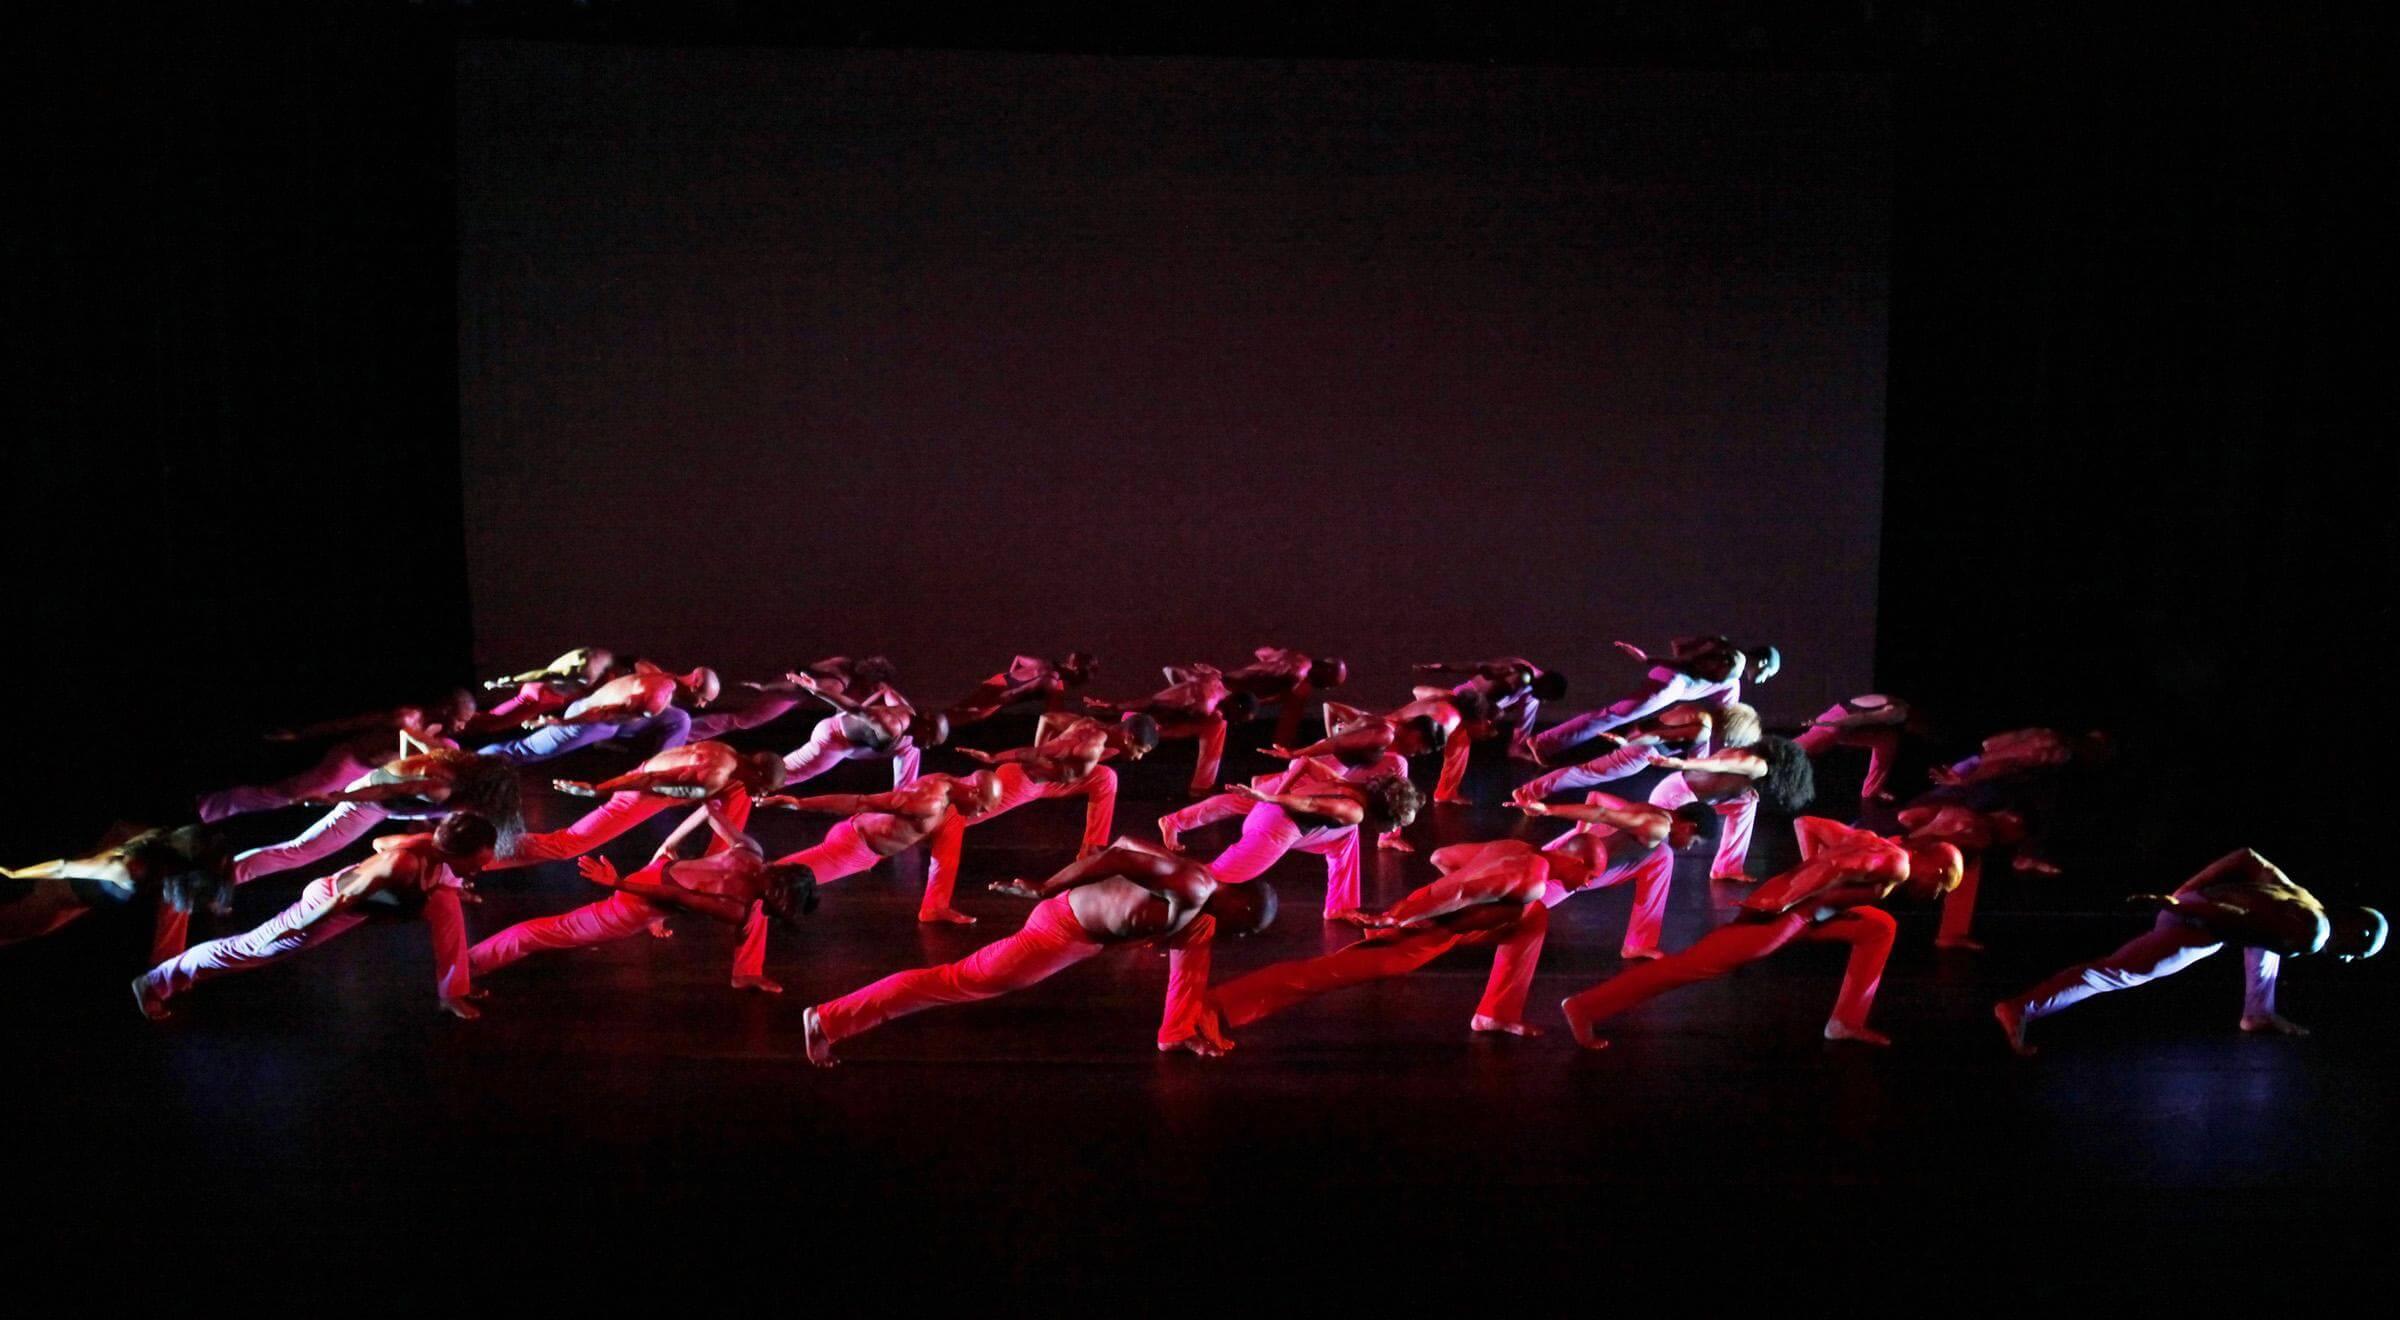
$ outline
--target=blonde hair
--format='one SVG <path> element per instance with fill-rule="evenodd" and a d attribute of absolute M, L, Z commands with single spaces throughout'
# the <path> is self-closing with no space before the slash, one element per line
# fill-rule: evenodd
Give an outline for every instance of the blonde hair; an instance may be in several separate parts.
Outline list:
<path fill-rule="evenodd" d="M 1758 711 L 1746 704 L 1733 701 L 1715 714 L 1715 734 L 1712 744 L 1719 748 L 1736 748 L 1749 746 L 1758 742 L 1764 734 Z"/>

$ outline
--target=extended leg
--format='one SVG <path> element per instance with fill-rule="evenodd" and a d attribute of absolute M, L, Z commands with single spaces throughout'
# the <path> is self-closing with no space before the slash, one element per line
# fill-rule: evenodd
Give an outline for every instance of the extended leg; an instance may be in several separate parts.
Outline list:
<path fill-rule="evenodd" d="M 602 900 L 568 912 L 517 923 L 472 946 L 467 955 L 470 976 L 484 976 L 540 951 L 586 947 L 640 934 L 663 910 L 645 900 L 616 892 Z"/>
<path fill-rule="evenodd" d="M 1212 997 L 1226 1025 L 1238 1028 L 1320 995 L 1349 986 L 1412 972 L 1452 948 L 1459 937 L 1445 929 L 1431 928 L 1367 939 L 1320 957 L 1290 961 L 1263 968 L 1219 988 Z"/>
<path fill-rule="evenodd" d="M 1875 1044 L 1888 1044 L 1888 1039 L 1865 1027 L 1898 926 L 1893 917 L 1873 907 L 1855 907 L 1825 921 L 1808 927 L 1799 937 L 1811 941 L 1837 941 L 1852 945 L 1835 1007 L 1824 1031 L 1828 1039 L 1853 1039 Z"/>
<path fill-rule="evenodd" d="M 366 917 L 353 911 L 319 918 L 302 930 L 299 924 L 336 902 L 335 884 L 329 877 L 312 881 L 294 904 L 259 926 L 243 934 L 204 943 L 151 970 L 134 983 L 146 1015 L 165 1016 L 165 1001 L 204 981 L 265 966 L 332 939 L 363 922 Z"/>
<path fill-rule="evenodd" d="M 1562 1002 L 1562 1007 L 1580 1043 L 1597 1048 L 1589 1028 L 1671 989 L 1724 976 L 1739 967 L 1770 954 L 1798 935 L 1807 923 L 1802 916 L 1788 915 L 1764 922 L 1735 921 L 1716 928 L 1684 950 L 1661 959 L 1644 962 Z"/>
<path fill-rule="evenodd" d="M 300 867 L 333 855 L 365 835 L 388 816 L 384 809 L 371 803 L 347 802 L 336 805 L 330 812 L 291 840 L 242 852 L 234 859 L 233 876 L 236 884 L 247 883 L 262 876 Z"/>
<path fill-rule="evenodd" d="M 1034 984 L 1103 950 L 1103 946 L 1092 940 L 1075 917 L 1064 894 L 1038 904 L 1022 930 L 953 963 L 894 974 L 840 998 L 818 1005 L 813 1011 L 827 1039 L 836 1042 L 856 1036 L 891 1019 L 935 1007 L 987 999 Z"/>

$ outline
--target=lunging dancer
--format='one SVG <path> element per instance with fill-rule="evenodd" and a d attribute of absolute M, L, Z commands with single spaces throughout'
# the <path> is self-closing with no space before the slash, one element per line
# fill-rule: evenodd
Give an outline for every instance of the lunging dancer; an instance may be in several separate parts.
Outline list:
<path fill-rule="evenodd" d="M 1519 802 L 1518 809 L 1530 815 L 1570 820 L 1575 827 L 1542 847 L 1550 863 L 1550 879 L 1541 897 L 1545 906 L 1555 906 L 1573 895 L 1631 882 L 1634 886 L 1632 908 L 1620 947 L 1620 957 L 1629 961 L 1662 958 L 1660 943 L 1663 920 L 1672 885 L 1674 852 L 1690 844 L 1703 814 L 1688 806 L 1681 813 L 1631 802 L 1594 789 L 1582 804 L 1551 805 L 1538 801 Z"/>
<path fill-rule="evenodd" d="M 1081 716 L 1045 716 L 1037 726 L 1035 745 L 998 753 L 962 748 L 963 755 L 991 767 L 999 795 L 996 805 L 972 819 L 955 813 L 937 831 L 928 853 L 927 878 L 918 920 L 927 923 L 973 924 L 976 919 L 955 909 L 952 903 L 966 829 L 1033 801 L 1083 797 L 1086 801 L 1085 822 L 1078 857 L 1088 856 L 1105 847 L 1111 835 L 1118 784 L 1117 771 L 1102 762 L 1119 757 L 1131 762 L 1145 757 L 1158 741 L 1157 725 L 1146 715 L 1135 714 L 1111 724 Z"/>
<path fill-rule="evenodd" d="M 1278 702 L 1278 718 L 1272 739 L 1275 743 L 1288 745 L 1297 739 L 1300 726 L 1316 697 L 1347 682 L 1348 673 L 1345 661 L 1334 657 L 1311 657 L 1288 648 L 1260 647 L 1255 649 L 1253 663 L 1224 672 L 1223 680 L 1233 691 L 1246 693 L 1260 703 Z"/>
<path fill-rule="evenodd" d="M 1670 656 L 1661 660 L 1626 642 L 1615 643 L 1618 649 L 1644 664 L 1657 660 L 1642 688 L 1613 703 L 1564 722 L 1533 738 L 1529 744 L 1533 760 L 1548 767 L 1565 763 L 1576 746 L 1595 735 L 1615 729 L 1676 704 L 1693 703 L 1715 711 L 1740 700 L 1743 680 L 1764 684 L 1780 670 L 1780 651 L 1772 645 L 1737 647 L 1722 637 L 1676 639 Z"/>
<path fill-rule="evenodd" d="M 1193 738 L 1197 743 L 1196 765 L 1187 791 L 1196 798 L 1214 791 L 1230 724 L 1248 720 L 1257 710 L 1256 698 L 1228 687 L 1220 671 L 1206 664 L 1169 668 L 1166 673 L 1170 686 L 1138 701 L 1112 702 L 1086 697 L 1083 705 L 1097 713 L 1150 716 L 1161 739 Z"/>
<path fill-rule="evenodd" d="M 952 732 L 989 719 L 1007 707 L 1024 701 L 1041 700 L 1047 712 L 1063 710 L 1067 691 L 1083 686 L 1098 670 L 1092 655 L 1073 651 L 1055 663 L 1034 656 L 1020 655 L 1013 658 L 1008 668 L 989 677 L 947 711 L 947 721 Z"/>

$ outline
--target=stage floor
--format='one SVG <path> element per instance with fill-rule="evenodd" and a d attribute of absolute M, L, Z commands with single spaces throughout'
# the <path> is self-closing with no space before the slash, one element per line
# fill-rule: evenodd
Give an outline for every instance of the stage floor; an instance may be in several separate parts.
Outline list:
<path fill-rule="evenodd" d="M 1612 1024 L 1613 1049 L 1588 1055 L 1567 1039 L 1555 1001 L 1614 972 L 1628 891 L 1581 896 L 1557 909 L 1531 1004 L 1541 1040 L 1477 1038 L 1465 1030 L 1490 954 L 1466 950 L 1412 977 L 1321 999 L 1241 1032 L 1237 1052 L 1216 1062 L 1151 1049 L 1165 967 L 1145 951 L 1102 956 L 1027 993 L 898 1021 L 845 1047 L 840 1069 L 811 1070 L 800 1055 L 801 1010 L 895 969 L 954 958 L 1015 928 L 1029 904 L 981 891 L 992 878 L 1044 875 L 1071 859 L 1082 803 L 1038 803 L 970 832 L 961 895 L 976 928 L 917 926 L 921 853 L 835 884 L 800 932 L 777 931 L 768 964 L 787 994 L 737 994 L 725 985 L 733 931 L 681 917 L 676 937 L 538 957 L 490 978 L 483 1020 L 461 1024 L 435 1012 L 422 930 L 382 921 L 281 966 L 205 986 L 160 1025 L 140 1020 L 126 991 L 141 933 L 96 919 L 0 956 L 20 1138 L 29 1148 L 7 1180 L 26 1268 L 105 1298 L 154 1301 L 220 1283 L 275 1301 L 339 1297 L 377 1311 L 493 1300 L 521 1288 L 557 1301 L 732 1303 L 759 1290 L 801 1308 L 978 1296 L 1023 1309 L 1120 1297 L 1252 1310 L 1472 1297 L 1539 1308 L 1732 1296 L 2006 1306 L 2298 1297 L 2383 1253 L 2377 1202 L 2394 1168 L 2394 1044 L 2355 968 L 2290 964 L 2284 1003 L 2313 1039 L 2255 1039 L 2236 1032 L 2240 971 L 2231 957 L 2043 1023 L 2037 1060 L 2007 1055 L 1987 1005 L 2053 969 L 2115 947 L 2143 918 L 2108 911 L 2134 884 L 2093 879 L 2078 912 L 2003 869 L 1985 881 L 1982 955 L 1934 951 L 1931 914 L 1909 911 L 1874 1016 L 1891 1050 L 1822 1042 L 1843 949 L 1798 947 L 1721 982 L 1683 990 Z M 1286 899 L 1276 930 L 1218 948 L 1217 979 L 1355 938 L 1317 920 L 1322 862 L 1295 854 L 1270 873 Z M 593 900 L 599 893 L 560 865 L 489 878 L 475 932 Z M 1186 743 L 1129 770 L 1117 827 L 1149 837 L 1190 769 Z M 1700 851 L 1680 860 L 1666 943 L 1695 939 L 1741 891 L 1708 884 Z M 1496 808 L 1432 808 L 1413 833 L 1421 845 L 1561 828 Z M 1370 853 L 1369 900 L 1385 904 L 1431 876 L 1423 854 Z M 273 912 L 306 876 L 247 886 L 227 934 Z M 774 814 L 757 822 L 772 855 L 817 838 L 829 821 Z M 1525 773 L 1490 754 L 1469 782 L 1487 803 Z M 1790 859 L 1788 831 L 1763 819 L 1754 875 Z M 244 842 L 284 836 L 307 820 L 301 810 L 243 821 Z M 847 765 L 813 789 L 876 789 L 882 767 Z M 638 864 L 673 815 L 604 850 Z M 1849 786 L 1828 775 L 1828 814 L 1847 814 Z M 1234 835 L 1226 825 L 1188 840 L 1204 856 Z M 555 823 L 575 804 L 543 796 L 537 819 Z M 1228 777 L 1269 764 L 1236 751 Z M 608 757 L 543 770 L 612 769 Z"/>

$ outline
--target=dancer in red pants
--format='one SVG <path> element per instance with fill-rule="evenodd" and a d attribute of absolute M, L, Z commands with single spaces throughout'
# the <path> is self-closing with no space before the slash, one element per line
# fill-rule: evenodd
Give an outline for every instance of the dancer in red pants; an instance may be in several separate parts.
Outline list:
<path fill-rule="evenodd" d="M 822 695 L 843 696 L 862 701 L 897 682 L 897 669 L 880 655 L 856 659 L 838 655 L 824 659 L 801 670 L 787 672 L 783 679 L 766 682 L 742 681 L 721 692 L 718 698 L 693 715 L 689 737 L 694 741 L 718 738 L 733 732 L 755 730 L 778 720 Z"/>
<path fill-rule="evenodd" d="M 929 848 L 926 886 L 917 919 L 926 923 L 973 924 L 976 919 L 951 906 L 967 826 L 989 820 L 1032 801 L 1084 797 L 1087 804 L 1079 857 L 1088 856 L 1105 847 L 1111 835 L 1118 784 L 1117 771 L 1102 762 L 1119 757 L 1135 762 L 1147 754 L 1158 741 L 1157 725 L 1147 716 L 1136 714 L 1110 724 L 1080 716 L 1045 716 L 1037 726 L 1037 744 L 996 754 L 962 747 L 963 755 L 991 767 L 1000 792 L 997 804 L 972 820 L 955 814 L 938 830 Z"/>
<path fill-rule="evenodd" d="M 1523 1020 L 1523 1006 L 1547 930 L 1548 908 L 1541 899 L 1550 879 L 1550 858 L 1522 841 L 1501 840 L 1487 843 L 1452 845 L 1432 855 L 1442 878 L 1415 891 L 1383 913 L 1355 912 L 1347 918 L 1371 931 L 1363 940 L 1325 956 L 1272 965 L 1222 986 L 1210 998 L 1225 1028 L 1239 1028 L 1329 991 L 1410 973 L 1457 947 L 1497 945 L 1492 971 L 1469 1026 L 1472 1031 L 1527 1036 L 1542 1034 Z"/>
<path fill-rule="evenodd" d="M 1223 673 L 1224 682 L 1235 691 L 1246 693 L 1261 703 L 1278 702 L 1278 718 L 1272 741 L 1288 745 L 1297 738 L 1300 725 L 1318 696 L 1347 682 L 1346 662 L 1334 657 L 1311 657 L 1287 648 L 1263 647 L 1254 649 L 1254 662 Z"/>
<path fill-rule="evenodd" d="M 1111 702 L 1086 697 L 1083 703 L 1088 709 L 1105 714 L 1146 715 L 1155 721 L 1160 738 L 1192 738 L 1198 743 L 1195 767 L 1188 790 L 1195 798 L 1213 792 L 1218 780 L 1225 743 L 1231 724 L 1248 720 L 1257 710 L 1256 698 L 1228 687 L 1219 671 L 1208 665 L 1170 667 L 1166 672 L 1170 685 L 1146 698 L 1129 702 Z"/>
<path fill-rule="evenodd" d="M 1899 843 L 1815 817 L 1796 821 L 1805 860 L 1763 884 L 1743 901 L 1735 917 L 1677 954 L 1641 964 L 1561 1002 L 1578 1044 L 1590 1049 L 1604 1049 L 1608 1042 L 1592 1033 L 1594 1026 L 1672 988 L 1721 977 L 1797 941 L 1836 941 L 1852 948 L 1835 1008 L 1824 1029 L 1825 1038 L 1886 1046 L 1890 1040 L 1865 1025 L 1897 926 L 1891 917 L 1874 906 L 1907 884 L 1911 897 L 1935 897 L 1956 885 L 1963 862 L 1949 843 Z"/>
<path fill-rule="evenodd" d="M 1917 718 L 1907 702 L 1881 694 L 1866 694 L 1844 700 L 1815 717 L 1793 742 L 1812 757 L 1820 757 L 1835 746 L 1863 749 L 1869 754 L 1869 764 L 1861 788 L 1861 802 L 1890 801 L 1889 777 L 1903 734 Z"/>
<path fill-rule="evenodd" d="M 1544 670 L 1522 657 L 1504 657 L 1470 664 L 1431 663 L 1415 666 L 1420 673 L 1464 673 L 1470 677 L 1446 691 L 1463 695 L 1472 692 L 1481 697 L 1488 713 L 1464 725 L 1445 745 L 1443 767 L 1432 800 L 1438 803 L 1464 804 L 1468 801 L 1459 791 L 1470 760 L 1472 743 L 1507 727 L 1509 756 L 1520 759 L 1534 760 L 1532 732 L 1542 702 L 1562 699 L 1567 688 L 1565 675 Z M 1446 690 L 1439 687 L 1418 687 L 1414 694 L 1419 698 L 1439 698 Z"/>
<path fill-rule="evenodd" d="M 2380 912 L 2363 906 L 2330 915 L 2319 901 L 2255 851 L 2241 848 L 2212 864 L 2168 895 L 2135 895 L 2131 903 L 2159 910 L 2152 929 L 2105 958 L 2066 969 L 2023 993 L 1995 1004 L 1993 1011 L 2015 1053 L 2032 1055 L 2024 1033 L 2030 1024 L 2098 994 L 2130 988 L 2180 971 L 2233 943 L 2244 951 L 2245 989 L 2240 1027 L 2244 1032 L 2307 1035 L 2307 1030 L 2282 1017 L 2276 1009 L 2275 992 L 2282 958 L 2327 952 L 2343 963 L 2375 955 L 2384 945 L 2389 926 Z"/>
<path fill-rule="evenodd" d="M 203 795 L 195 803 L 200 821 L 207 824 L 240 815 L 280 809 L 333 793 L 395 757 L 458 745 L 449 734 L 462 728 L 475 715 L 472 697 L 461 688 L 447 705 L 433 708 L 409 706 L 267 734 L 268 741 L 290 742 L 327 737 L 339 738 L 312 767 L 270 784 L 229 788 Z"/>
<path fill-rule="evenodd" d="M 988 678 L 947 711 L 947 722 L 952 731 L 989 719 L 1007 707 L 1023 701 L 1040 700 L 1048 712 L 1063 710 L 1066 692 L 1084 685 L 1097 671 L 1096 661 L 1088 653 L 1072 652 L 1055 663 L 1025 654 L 1014 657 L 1008 668 Z"/>
<path fill-rule="evenodd" d="M 182 952 L 190 912 L 199 907 L 221 914 L 232 910 L 231 854 L 214 834 L 189 825 L 172 831 L 122 829 L 120 838 L 85 856 L 52 860 L 20 868 L 0 868 L 0 946 L 47 936 L 90 912 L 117 909 L 147 900 L 154 908 L 151 966 Z"/>
<path fill-rule="evenodd" d="M 2012 845 L 2025 837 L 2022 817 L 2006 809 L 1981 810 L 1954 802 L 1913 803 L 1894 813 L 1885 808 L 1871 813 L 1859 823 L 1887 836 L 1922 842 L 1947 841 L 1960 850 L 1964 862 L 1961 882 L 1944 898 L 1935 938 L 1936 948 L 1978 952 L 1984 947 L 1971 936 L 1985 856 L 1994 848 Z"/>
<path fill-rule="evenodd" d="M 719 817 L 735 811 L 746 821 L 750 799 L 772 792 L 784 782 L 784 761 L 771 751 L 739 752 L 721 742 L 692 743 L 657 754 L 627 773 L 595 785 L 571 780 L 553 780 L 553 788 L 573 796 L 607 798 L 601 805 L 563 829 L 522 836 L 490 869 L 507 869 L 582 856 L 676 803 L 695 803 Z"/>
<path fill-rule="evenodd" d="M 1240 838 L 1210 863 L 1212 873 L 1223 883 L 1238 884 L 1253 880 L 1293 849 L 1325 856 L 1327 871 L 1325 915 L 1336 918 L 1359 909 L 1361 889 L 1358 836 L 1362 827 L 1374 831 L 1405 827 L 1414 820 L 1423 802 L 1420 793 L 1404 778 L 1388 774 L 1359 784 L 1348 783 L 1317 760 L 1297 760 L 1272 789 L 1262 790 L 1247 784 L 1227 785 L 1228 790 L 1252 801 Z"/>
<path fill-rule="evenodd" d="M 466 936 L 458 898 L 458 883 L 473 877 L 490 858 L 496 833 L 488 820 L 464 812 L 449 815 L 432 832 L 378 839 L 373 857 L 310 884 L 290 907 L 248 933 L 198 945 L 153 968 L 132 983 L 137 1004 L 146 1018 L 168 1017 L 168 1000 L 204 981 L 261 967 L 334 939 L 368 919 L 361 907 L 379 894 L 390 894 L 402 907 L 419 906 L 434 945 L 439 1002 L 444 1010 L 465 1020 L 477 1017 L 468 965 Z"/>
<path fill-rule="evenodd" d="M 934 836 L 953 818 L 972 820 L 994 810 L 1001 802 L 1001 785 L 995 772 L 986 769 L 965 777 L 925 775 L 906 787 L 881 794 L 838 794 L 796 798 L 778 796 L 759 799 L 759 805 L 846 816 L 817 844 L 777 859 L 779 863 L 808 865 L 819 886 L 859 873 Z"/>
<path fill-rule="evenodd" d="M 1520 802 L 1517 808 L 1527 814 L 1575 821 L 1575 828 L 1542 847 L 1551 860 L 1551 876 L 1541 901 L 1552 907 L 1573 895 L 1630 882 L 1634 885 L 1633 903 L 1619 956 L 1630 961 L 1663 957 L 1659 946 L 1663 920 L 1672 885 L 1674 852 L 1689 844 L 1698 831 L 1698 819 L 1688 811 L 1678 813 L 1593 790 L 1581 805 Z"/>
<path fill-rule="evenodd" d="M 955 963 L 896 974 L 810 1009 L 803 1018 L 805 1053 L 813 1065 L 833 1066 L 833 1046 L 897 1017 L 944 1005 L 978 1001 L 1028 987 L 1111 947 L 1156 943 L 1170 950 L 1169 980 L 1157 1047 L 1214 1056 L 1231 1047 L 1206 1012 L 1210 946 L 1215 934 L 1246 935 L 1268 927 L 1276 914 L 1276 895 L 1268 884 L 1219 885 L 1204 866 L 1126 838 L 1100 852 L 1076 862 L 1037 886 L 1020 881 L 996 882 L 993 891 L 1040 900 L 1021 930 Z"/>

